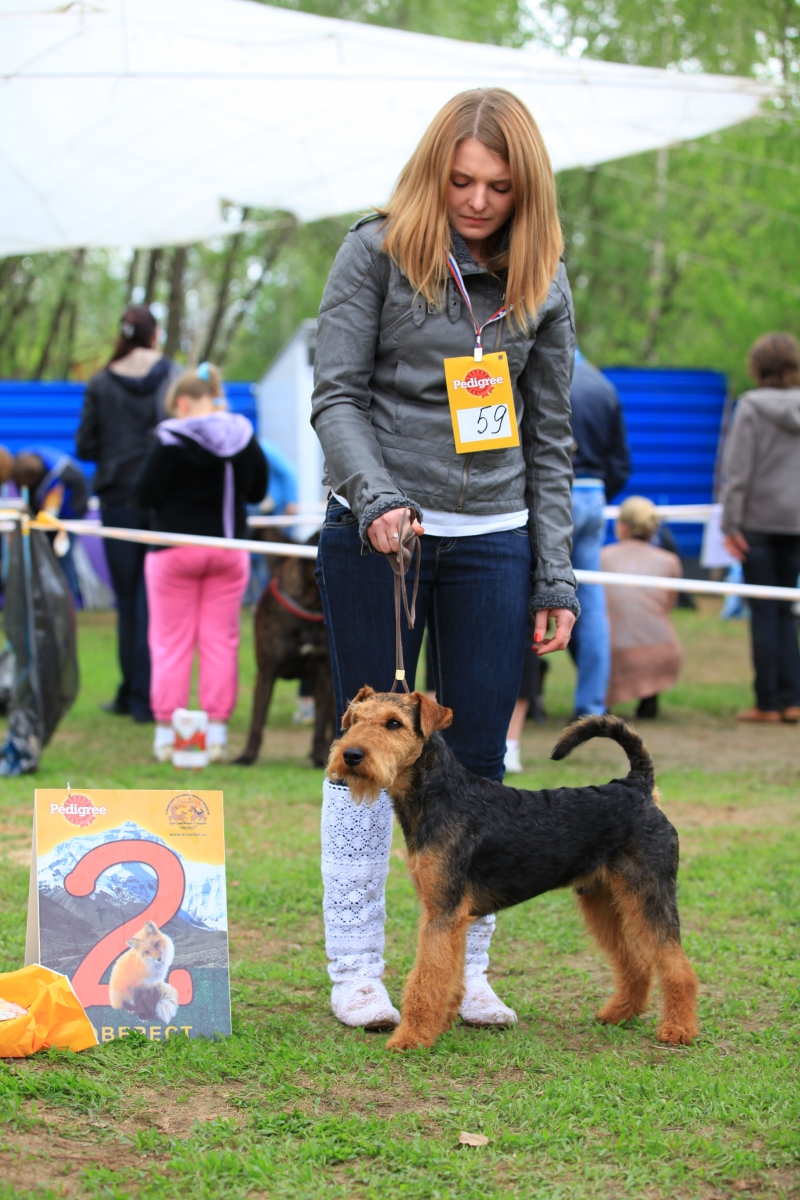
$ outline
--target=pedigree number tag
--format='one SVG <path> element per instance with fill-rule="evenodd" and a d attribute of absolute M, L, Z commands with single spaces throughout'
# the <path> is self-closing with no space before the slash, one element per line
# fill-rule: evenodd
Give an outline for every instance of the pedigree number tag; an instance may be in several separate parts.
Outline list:
<path fill-rule="evenodd" d="M 477 362 L 473 355 L 443 360 L 456 449 L 459 454 L 519 446 L 520 443 L 507 358 L 503 352 L 483 353 L 481 361 Z"/>

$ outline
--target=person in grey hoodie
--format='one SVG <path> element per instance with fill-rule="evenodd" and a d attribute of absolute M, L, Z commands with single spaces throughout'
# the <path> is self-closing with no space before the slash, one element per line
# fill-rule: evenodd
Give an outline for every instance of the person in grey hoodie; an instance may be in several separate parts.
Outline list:
<path fill-rule="evenodd" d="M 385 210 L 355 223 L 336 257 L 321 302 L 316 353 L 312 421 L 324 451 L 330 499 L 319 545 L 318 571 L 332 660 L 338 720 L 364 683 L 385 692 L 396 677 L 392 555 L 408 519 L 421 539 L 421 571 L 415 630 L 403 630 L 406 671 L 411 688 L 426 622 L 433 647 L 434 678 L 427 682 L 454 717 L 442 734 L 461 763 L 484 778 L 502 779 L 506 733 L 522 675 L 529 606 L 534 611 L 534 643 L 539 654 L 566 648 L 578 608 L 571 562 L 571 434 L 569 396 L 576 333 L 551 166 L 537 127 L 525 106 L 506 90 L 486 89 L 456 95 L 435 118 L 406 167 Z M 322 861 L 326 939 L 334 1016 L 347 1025 L 386 1029 L 400 1020 L 382 982 L 386 880 L 393 824 L 389 796 L 357 807 L 346 786 L 329 780 L 323 788 Z M 511 1025 L 516 1015 L 492 990 L 486 975 L 494 915 L 477 919 L 467 933 L 461 1018 L 472 1024 Z"/>
<path fill-rule="evenodd" d="M 749 353 L 748 369 L 758 386 L 740 396 L 725 451 L 722 526 L 728 551 L 742 563 L 746 583 L 795 588 L 800 574 L 800 345 L 789 333 L 768 333 L 755 342 Z M 736 715 L 739 721 L 759 723 L 800 721 L 800 654 L 797 625 L 789 602 L 751 599 L 751 637 L 755 679 L 756 704 Z"/>

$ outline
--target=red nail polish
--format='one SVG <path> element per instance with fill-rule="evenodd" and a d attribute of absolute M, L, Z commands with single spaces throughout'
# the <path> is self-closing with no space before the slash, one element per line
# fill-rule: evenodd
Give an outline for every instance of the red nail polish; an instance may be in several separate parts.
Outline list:
<path fill-rule="evenodd" d="M 534 632 L 534 642 L 537 643 L 543 641 L 543 635 L 539 632 Z"/>

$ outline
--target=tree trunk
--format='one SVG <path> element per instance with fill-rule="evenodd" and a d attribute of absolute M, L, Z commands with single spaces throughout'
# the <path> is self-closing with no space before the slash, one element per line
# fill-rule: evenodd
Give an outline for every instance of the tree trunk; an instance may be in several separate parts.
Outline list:
<path fill-rule="evenodd" d="M 184 302 L 184 276 L 188 253 L 186 246 L 175 247 L 172 257 L 170 273 L 170 284 L 169 307 L 164 353 L 169 357 L 174 357 L 180 347 L 181 324 L 183 316 Z"/>
<path fill-rule="evenodd" d="M 135 248 L 130 264 L 128 278 L 128 282 L 126 300 L 126 306 L 132 302 L 133 291 L 136 285 L 136 278 L 140 255 L 140 251 Z"/>
<path fill-rule="evenodd" d="M 238 309 L 226 328 L 217 358 L 217 365 L 222 366 L 230 349 L 232 342 L 249 306 L 263 285 L 266 275 L 276 260 L 281 249 L 290 239 L 295 229 L 295 224 L 291 221 L 278 236 L 269 250 L 262 258 L 262 272 L 259 278 L 253 283 Z"/>
<path fill-rule="evenodd" d="M 78 304 L 78 295 L 77 288 L 73 286 L 68 318 L 66 342 L 62 362 L 63 362 L 62 377 L 68 379 L 72 364 L 77 328 Z M 86 256 L 86 249 L 81 249 L 77 252 L 73 275 L 76 282 Z"/>
<path fill-rule="evenodd" d="M 61 291 L 39 361 L 32 375 L 33 380 L 40 380 L 47 367 L 51 352 L 55 344 L 59 328 L 64 314 L 71 300 L 74 296 L 74 289 L 76 278 L 86 252 L 84 248 L 73 252 L 72 259 L 65 276 Z"/>
<path fill-rule="evenodd" d="M 153 301 L 163 256 L 163 248 L 153 248 L 150 252 L 147 277 L 145 287 L 145 294 L 143 300 L 144 304 L 148 305 Z"/>
<path fill-rule="evenodd" d="M 656 230 L 653 248 L 650 279 L 651 303 L 647 318 L 647 326 L 641 349 L 642 357 L 650 363 L 656 363 L 656 346 L 664 299 L 665 275 L 665 213 L 667 194 L 666 190 L 669 156 L 669 147 L 662 147 L 657 151 L 655 204 L 656 210 Z"/>
<path fill-rule="evenodd" d="M 222 273 L 217 293 L 215 307 L 209 327 L 203 351 L 200 357 L 201 361 L 210 361 L 213 351 L 225 314 L 236 255 L 242 240 L 242 233 L 237 233 L 230 238 L 226 255 L 223 261 Z M 250 210 L 246 207 L 242 212 L 242 221 L 246 221 Z"/>

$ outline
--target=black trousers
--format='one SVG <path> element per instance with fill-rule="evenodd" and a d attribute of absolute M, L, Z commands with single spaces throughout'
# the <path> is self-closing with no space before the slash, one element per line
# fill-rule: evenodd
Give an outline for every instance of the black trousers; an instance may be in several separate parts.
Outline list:
<path fill-rule="evenodd" d="M 143 720 L 150 716 L 150 658 L 148 642 L 148 614 L 144 575 L 145 547 L 134 543 L 105 539 L 105 548 L 110 573 L 117 600 L 118 622 L 118 654 L 122 680 L 117 693 L 117 705 Z M 103 525 L 137 529 L 145 528 L 145 514 L 136 504 L 130 502 L 122 504 L 102 506 Z"/>
<path fill-rule="evenodd" d="M 761 710 L 773 712 L 800 705 L 800 648 L 798 644 L 798 627 L 789 602 L 750 598 L 752 652 L 755 675 L 756 707 Z M 800 569 L 800 535 L 773 534 L 744 529 L 743 534 L 750 548 L 743 566 L 745 583 L 796 588 Z"/>

